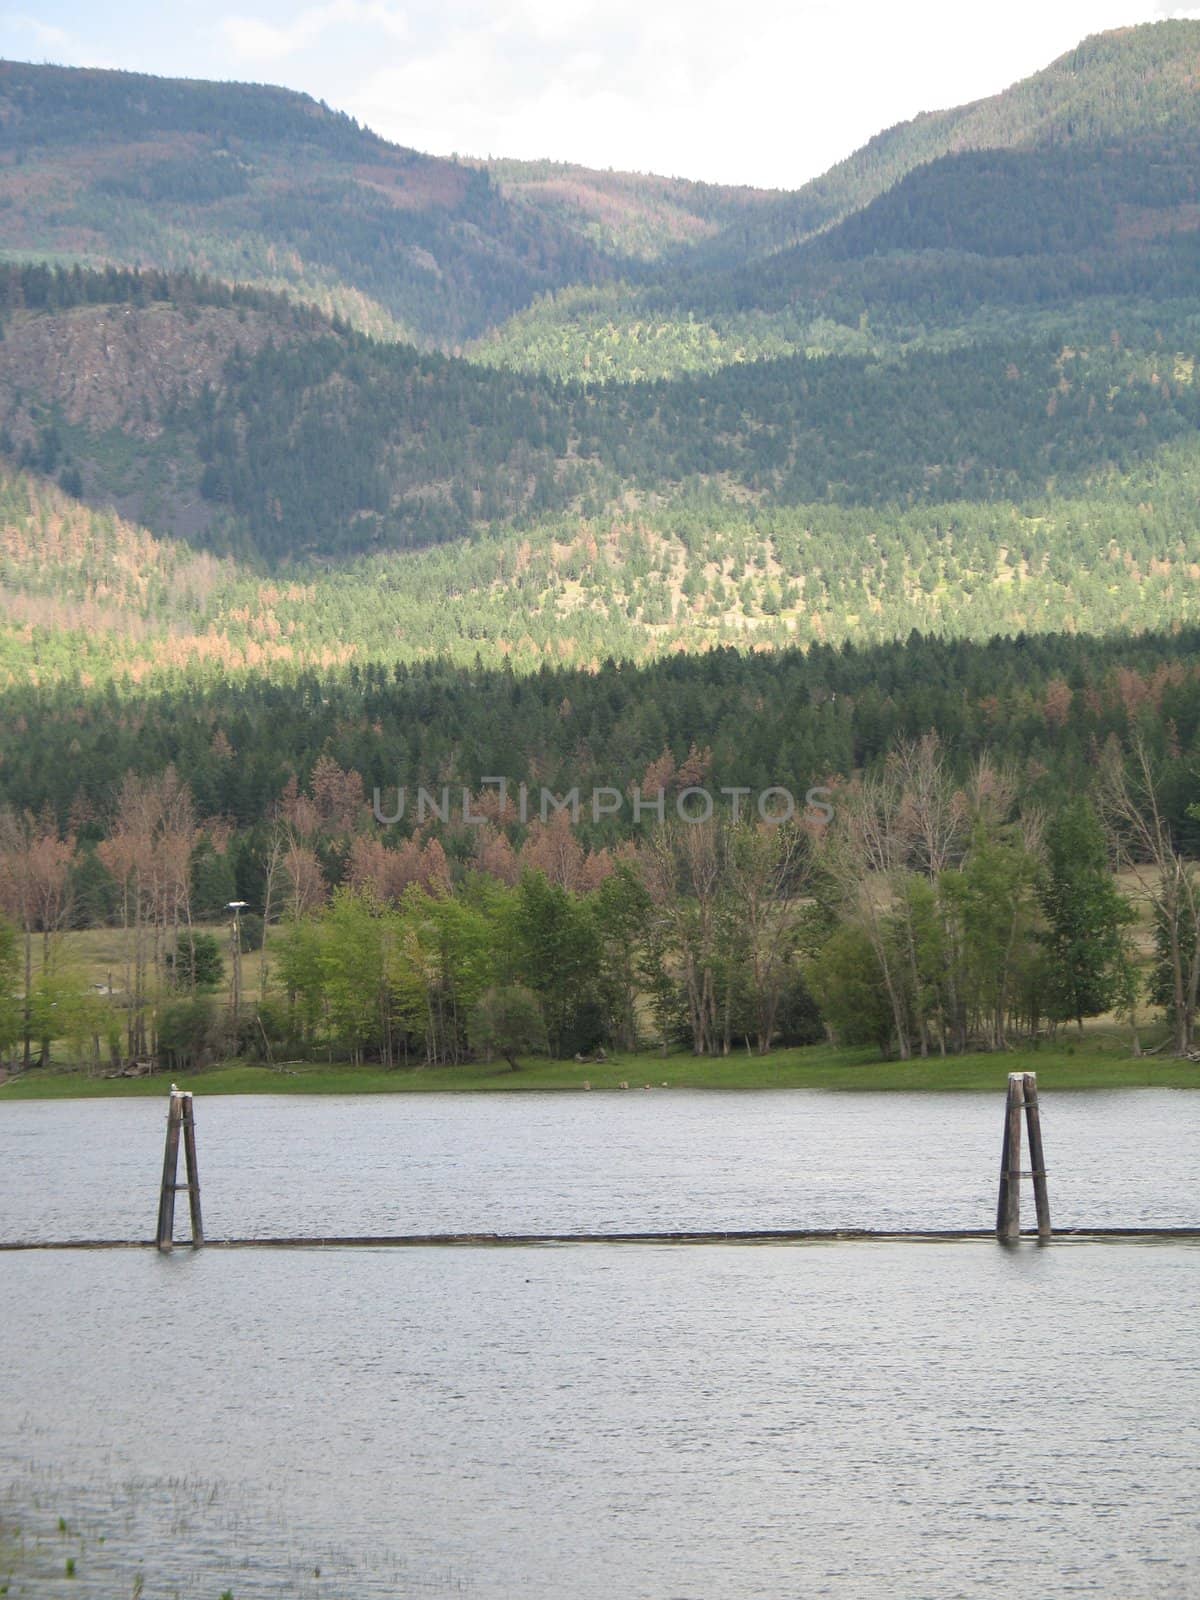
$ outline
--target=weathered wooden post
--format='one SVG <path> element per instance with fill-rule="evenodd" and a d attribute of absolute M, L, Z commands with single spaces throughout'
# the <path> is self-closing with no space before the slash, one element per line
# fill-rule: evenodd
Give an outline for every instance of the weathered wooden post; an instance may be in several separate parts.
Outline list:
<path fill-rule="evenodd" d="M 1030 1157 L 1031 1174 L 1033 1182 L 1037 1217 L 1037 1230 L 1039 1238 L 1050 1238 L 1051 1227 L 1047 1185 L 1041 1134 L 1036 1074 L 1027 1072 L 1024 1076 L 1024 1098 Z"/>
<path fill-rule="evenodd" d="M 193 1249 L 204 1244 L 197 1157 L 196 1152 L 192 1093 L 178 1090 L 173 1084 L 169 1104 L 156 1240 L 158 1250 L 165 1253 L 173 1249 L 175 1194 L 181 1188 L 188 1190 Z M 181 1131 L 184 1141 L 187 1184 L 177 1184 L 179 1144 Z"/>
<path fill-rule="evenodd" d="M 1016 1240 L 1020 1233 L 1020 1196 L 1021 1120 L 1024 1103 L 1024 1074 L 1010 1073 L 1008 1085 L 996 1225 L 997 1236 L 1004 1240 Z"/>
<path fill-rule="evenodd" d="M 997 1236 L 1003 1240 L 1017 1240 L 1020 1236 L 1020 1191 L 1022 1146 L 1021 1121 L 1024 1113 L 1028 1133 L 1031 1167 L 1028 1174 L 1033 1180 L 1039 1238 L 1050 1238 L 1051 1230 L 1047 1184 L 1041 1135 L 1036 1073 L 1013 1073 L 1009 1075 L 996 1225 Z"/>

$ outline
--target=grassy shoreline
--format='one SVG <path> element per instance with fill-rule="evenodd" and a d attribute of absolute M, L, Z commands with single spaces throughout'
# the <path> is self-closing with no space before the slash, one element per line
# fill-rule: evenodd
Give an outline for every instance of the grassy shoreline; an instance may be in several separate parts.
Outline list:
<path fill-rule="evenodd" d="M 200 1094 L 352 1094 L 462 1092 L 510 1093 L 663 1089 L 733 1090 L 793 1089 L 853 1091 L 994 1091 L 1003 1089 L 1010 1071 L 1035 1071 L 1043 1089 L 1200 1088 L 1200 1064 L 1163 1057 L 1134 1058 L 1125 1051 L 1088 1041 L 1009 1052 L 907 1062 L 883 1061 L 866 1052 L 822 1046 L 774 1052 L 764 1057 L 731 1056 L 720 1060 L 650 1053 L 617 1057 L 603 1063 L 533 1061 L 513 1072 L 503 1063 L 446 1068 L 382 1069 L 296 1062 L 282 1069 L 233 1063 L 211 1068 L 188 1077 L 184 1086 Z M 0 1100 L 154 1096 L 166 1094 L 171 1078 L 167 1072 L 139 1079 L 94 1079 L 82 1072 L 33 1072 L 0 1085 Z"/>

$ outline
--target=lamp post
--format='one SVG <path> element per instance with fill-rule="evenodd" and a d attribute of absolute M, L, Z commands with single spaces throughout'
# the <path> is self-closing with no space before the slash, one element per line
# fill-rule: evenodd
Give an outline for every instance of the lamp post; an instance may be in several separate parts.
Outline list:
<path fill-rule="evenodd" d="M 231 914 L 231 945 L 232 969 L 231 1010 L 236 1023 L 240 1013 L 241 981 L 240 912 L 248 907 L 248 902 L 237 900 L 228 903 L 226 908 Z"/>

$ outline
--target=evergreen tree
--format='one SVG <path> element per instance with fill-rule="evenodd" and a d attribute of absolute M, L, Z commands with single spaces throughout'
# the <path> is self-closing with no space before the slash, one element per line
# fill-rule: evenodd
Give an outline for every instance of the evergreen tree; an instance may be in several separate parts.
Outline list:
<path fill-rule="evenodd" d="M 224 962 L 217 937 L 210 933 L 189 928 L 180 934 L 176 951 L 167 955 L 167 962 L 172 972 L 175 988 L 189 990 L 212 990 L 220 985 L 224 972 Z"/>
<path fill-rule="evenodd" d="M 1115 885 L 1109 865 L 1104 830 L 1090 802 L 1084 796 L 1070 801 L 1051 822 L 1046 839 L 1047 863 L 1038 894 L 1046 926 L 1041 936 L 1049 957 L 1047 1009 L 1053 1021 L 1075 1020 L 1082 1031 L 1083 1018 L 1107 1012 L 1118 999 L 1123 970 L 1124 946 L 1123 930 L 1134 918 L 1128 902 Z"/>

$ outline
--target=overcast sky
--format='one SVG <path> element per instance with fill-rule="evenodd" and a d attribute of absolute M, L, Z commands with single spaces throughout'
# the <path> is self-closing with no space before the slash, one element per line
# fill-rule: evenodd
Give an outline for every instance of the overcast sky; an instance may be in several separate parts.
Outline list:
<path fill-rule="evenodd" d="M 1148 0 L 1009 0 L 1003 5 L 974 6 L 969 0 L 774 0 L 723 0 L 319 0 L 295 6 L 272 0 L 29 0 L 9 8 L 0 0 L 0 55 L 17 59 L 130 68 L 159 74 L 270 82 L 305 90 L 402 144 L 433 153 L 540 157 L 719 181 L 791 188 L 823 170 L 881 129 L 912 115 L 990 94 L 1046 64 L 1091 32 L 1169 15 L 1200 16 L 1200 10 Z"/>

